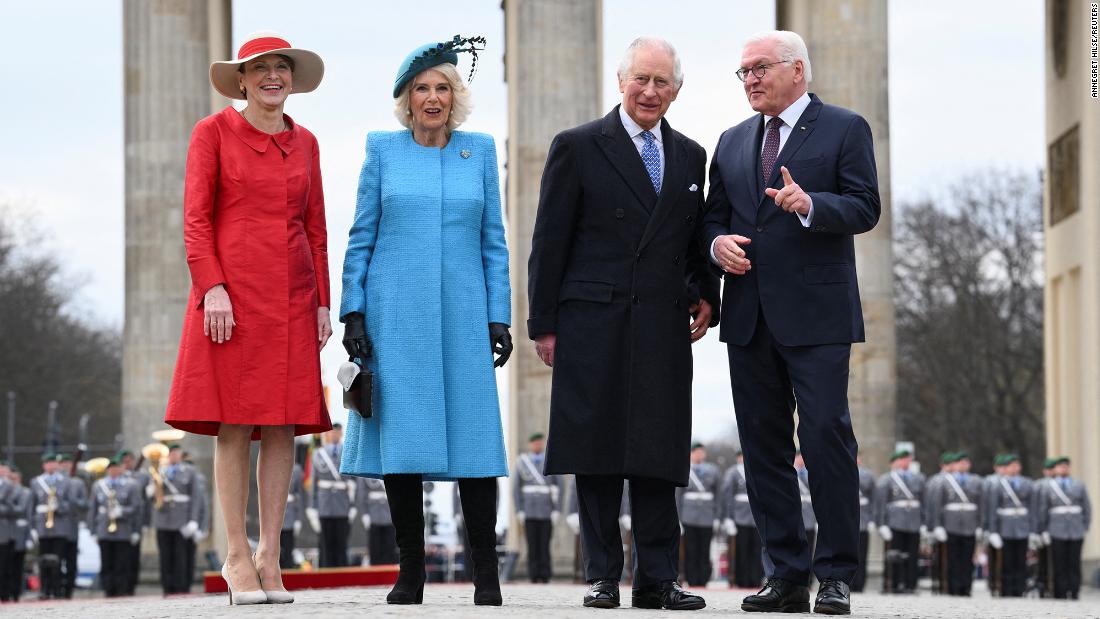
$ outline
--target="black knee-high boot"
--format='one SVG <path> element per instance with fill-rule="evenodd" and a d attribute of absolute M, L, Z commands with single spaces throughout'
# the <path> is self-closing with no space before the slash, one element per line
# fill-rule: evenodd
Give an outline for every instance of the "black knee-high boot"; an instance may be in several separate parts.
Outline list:
<path fill-rule="evenodd" d="M 465 523 L 468 547 L 474 566 L 474 582 L 475 586 L 474 601 L 475 605 L 503 605 L 499 582 L 496 543 L 497 478 L 470 478 L 458 480 Z"/>
<path fill-rule="evenodd" d="M 426 579 L 425 566 L 424 514 L 423 509 L 423 488 L 421 475 L 385 475 L 384 482 L 399 550 L 400 573 L 396 583 L 386 599 L 389 604 L 422 604 L 424 584 Z"/>

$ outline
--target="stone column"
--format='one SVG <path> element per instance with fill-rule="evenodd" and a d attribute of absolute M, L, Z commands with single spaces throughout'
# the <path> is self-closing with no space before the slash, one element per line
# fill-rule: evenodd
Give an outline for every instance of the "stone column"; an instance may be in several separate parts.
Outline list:
<path fill-rule="evenodd" d="M 1070 456 L 1074 476 L 1084 481 L 1094 504 L 1092 524 L 1083 549 L 1083 582 L 1092 582 L 1094 572 L 1100 565 L 1100 510 L 1095 509 L 1100 493 L 1100 414 L 1095 404 L 1100 398 L 1100 200 L 1100 178 L 1094 172 L 1100 165 L 1100 52 L 1090 45 L 1100 31 L 1100 11 L 1084 0 L 1046 0 L 1047 19 L 1045 49 L 1046 135 L 1047 151 L 1044 194 L 1045 278 L 1044 322 L 1046 425 L 1047 454 Z"/>
<path fill-rule="evenodd" d="M 527 334 L 527 266 L 543 166 L 551 140 L 558 132 L 594 119 L 603 114 L 600 98 L 602 86 L 602 0 L 506 0 L 504 4 L 506 24 L 506 76 L 509 100 L 509 131 L 507 155 L 507 210 L 513 298 L 512 308 L 515 349 L 508 365 L 510 385 L 508 452 L 513 459 L 526 448 L 527 438 L 534 431 L 547 431 L 551 372 L 537 357 Z M 557 575 L 562 575 L 572 570 L 573 535 L 564 524 L 555 528 L 552 551 Z M 524 554 L 514 518 L 510 529 L 510 546 Z M 525 571 L 525 562 L 521 556 L 520 569 Z"/>
<path fill-rule="evenodd" d="M 866 343 L 853 345 L 849 386 L 849 403 L 864 465 L 877 472 L 886 471 L 888 456 L 895 443 L 896 397 L 896 359 L 895 310 L 893 296 L 893 264 L 887 67 L 887 3 L 874 0 L 776 0 L 776 28 L 798 32 L 808 44 L 813 79 L 808 88 L 825 102 L 854 110 L 867 120 L 873 133 L 882 206 L 882 217 L 874 230 L 855 237 L 857 268 L 866 328 Z"/>
<path fill-rule="evenodd" d="M 122 426 L 127 446 L 138 449 L 151 441 L 150 432 L 166 428 L 163 419 L 182 327 L 182 318 L 190 284 L 183 245 L 182 216 L 184 167 L 191 130 L 195 123 L 225 103 L 212 97 L 207 72 L 212 58 L 228 59 L 231 0 L 124 0 L 125 218 L 126 251 L 122 413 Z M 194 461 L 210 478 L 213 441 L 188 438 L 185 448 L 193 455 Z"/>

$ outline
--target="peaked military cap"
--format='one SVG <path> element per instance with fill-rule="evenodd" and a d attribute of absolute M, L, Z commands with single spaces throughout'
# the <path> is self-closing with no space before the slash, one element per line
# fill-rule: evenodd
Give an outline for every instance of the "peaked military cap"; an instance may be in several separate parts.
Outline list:
<path fill-rule="evenodd" d="M 890 456 L 890 462 L 893 462 L 899 459 L 913 456 L 912 455 L 912 452 L 907 449 L 898 449 L 893 452 Z"/>

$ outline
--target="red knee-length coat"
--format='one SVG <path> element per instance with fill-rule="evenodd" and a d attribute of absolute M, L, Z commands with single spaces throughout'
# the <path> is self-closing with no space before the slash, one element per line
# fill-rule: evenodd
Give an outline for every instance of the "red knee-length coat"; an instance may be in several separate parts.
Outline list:
<path fill-rule="evenodd" d="M 296 434 L 322 432 L 331 428 L 321 386 L 317 315 L 318 306 L 330 307 L 326 227 L 317 138 L 284 115 L 288 129 L 274 136 L 257 130 L 231 106 L 195 124 L 187 157 L 184 199 L 184 237 L 192 284 L 166 415 L 167 424 L 189 432 L 216 435 L 221 424 L 294 425 Z M 205 292 L 219 283 L 226 285 L 236 323 L 230 340 L 218 345 L 203 333 Z"/>

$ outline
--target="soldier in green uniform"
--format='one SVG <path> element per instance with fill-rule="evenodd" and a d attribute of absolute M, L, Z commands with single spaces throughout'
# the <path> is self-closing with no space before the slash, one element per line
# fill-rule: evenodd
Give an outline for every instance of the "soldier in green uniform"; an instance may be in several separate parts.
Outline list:
<path fill-rule="evenodd" d="M 970 596 L 974 570 L 973 557 L 977 538 L 982 536 L 983 508 L 983 492 L 985 485 L 981 479 L 970 473 L 970 460 L 965 452 L 951 453 L 948 463 L 952 468 L 929 496 L 932 528 L 935 540 L 945 546 L 946 572 L 947 576 L 946 591 L 949 595 Z"/>
<path fill-rule="evenodd" d="M 902 449 L 891 454 L 891 470 L 880 477 L 876 485 L 874 497 L 874 514 L 880 535 L 898 560 L 889 566 L 890 581 L 887 588 L 891 592 L 910 593 L 915 591 L 918 577 L 917 570 L 922 523 L 922 508 L 921 501 L 925 481 L 923 475 L 909 470 L 912 460 L 912 452 Z M 886 562 L 893 561 L 887 552 Z"/>
<path fill-rule="evenodd" d="M 1018 456 L 1014 454 L 1001 454 L 995 462 L 1001 467 L 1001 474 L 986 487 L 988 516 L 986 529 L 989 535 L 989 544 L 998 551 L 999 556 L 997 560 L 1000 574 L 998 589 L 1002 597 L 1019 597 L 1024 595 L 1027 579 L 1027 565 L 1026 560 L 1030 536 L 1035 532 L 1035 524 L 1031 509 L 1034 486 L 1031 480 L 1020 475 L 1021 467 Z"/>
<path fill-rule="evenodd" d="M 1091 504 L 1085 485 L 1070 476 L 1070 459 L 1064 455 L 1054 460 L 1052 469 L 1055 477 L 1045 481 L 1040 492 L 1038 522 L 1038 527 L 1043 542 L 1048 545 L 1052 563 L 1053 597 L 1065 599 L 1078 599 L 1081 582 L 1081 557 L 1083 541 L 1091 520 Z"/>
<path fill-rule="evenodd" d="M 140 524 L 136 518 L 141 515 L 140 502 L 144 490 L 125 475 L 120 460 L 114 458 L 109 463 L 105 477 L 94 483 L 91 490 L 88 517 L 89 527 L 100 548 L 100 574 L 99 583 L 107 597 L 119 597 L 127 594 L 131 559 L 131 535 Z"/>

